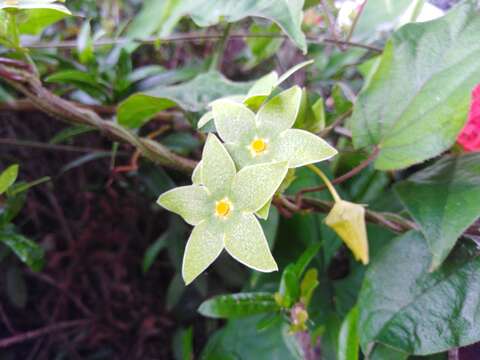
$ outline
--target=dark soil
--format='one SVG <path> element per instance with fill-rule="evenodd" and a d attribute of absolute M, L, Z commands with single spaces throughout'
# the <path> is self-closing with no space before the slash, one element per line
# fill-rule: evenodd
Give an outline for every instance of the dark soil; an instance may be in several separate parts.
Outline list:
<path fill-rule="evenodd" d="M 165 310 L 165 293 L 173 273 L 167 260 L 160 256 L 146 276 L 142 272 L 142 260 L 145 251 L 161 234 L 167 220 L 163 213 L 152 211 L 152 199 L 135 191 L 137 179 L 120 175 L 111 178 L 110 157 L 93 160 L 61 174 L 62 167 L 85 155 L 85 153 L 0 144 L 0 168 L 12 163 L 19 163 L 21 167 L 21 180 L 31 181 L 44 176 L 51 176 L 53 181 L 30 190 L 25 208 L 16 221 L 21 232 L 46 248 L 46 266 L 41 273 L 33 273 L 12 256 L 0 263 L 2 274 L 6 274 L 11 266 L 20 267 L 26 284 L 27 302 L 22 309 L 14 305 L 7 291 L 5 276 L 0 276 L 0 297 L 1 311 L 0 339 L 12 338 L 16 344 L 0 351 L 2 359 L 170 359 L 172 336 L 177 323 Z M 46 143 L 65 126 L 39 113 L 20 113 L 0 112 L 0 138 L 35 141 Z M 79 136 L 71 145 L 82 148 L 111 150 L 111 143 L 95 132 Z M 120 164 L 128 164 L 129 156 L 116 159 Z M 37 331 L 30 340 L 26 334 L 30 331 Z M 132 150 L 122 146 L 121 150 L 131 154 Z"/>

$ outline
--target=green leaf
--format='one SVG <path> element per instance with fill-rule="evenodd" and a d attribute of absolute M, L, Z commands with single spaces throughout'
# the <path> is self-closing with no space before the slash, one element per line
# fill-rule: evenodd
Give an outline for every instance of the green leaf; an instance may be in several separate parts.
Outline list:
<path fill-rule="evenodd" d="M 409 355 L 405 353 L 391 348 L 382 344 L 376 344 L 371 352 L 368 357 L 368 360 L 405 360 L 409 359 Z"/>
<path fill-rule="evenodd" d="M 204 316 L 215 318 L 236 318 L 278 311 L 279 309 L 271 293 L 259 293 L 242 293 L 217 296 L 202 303 L 197 311 Z"/>
<path fill-rule="evenodd" d="M 25 263 L 34 271 L 39 271 L 43 268 L 44 262 L 44 250 L 37 244 L 21 235 L 11 231 L 3 230 L 0 233 L 0 241 L 7 245 L 18 257 L 21 261 Z"/>
<path fill-rule="evenodd" d="M 108 92 L 102 81 L 97 76 L 78 70 L 61 70 L 45 78 L 45 81 L 51 83 L 69 84 L 77 86 L 79 89 L 84 91 L 90 95 L 95 98 L 99 98 L 104 100 L 108 99 Z"/>
<path fill-rule="evenodd" d="M 375 164 L 376 169 L 387 170 L 404 168 L 439 155 L 453 144 L 467 117 L 471 91 L 480 77 L 480 42 L 476 41 L 480 32 L 480 17 L 473 1 L 467 1 L 462 3 L 442 18 L 429 22 L 406 25 L 393 35 L 392 40 L 387 43 L 378 69 L 367 86 L 358 97 L 350 123 L 355 147 L 362 148 L 371 145 L 379 146 L 380 152 Z"/>
<path fill-rule="evenodd" d="M 319 283 L 318 278 L 318 271 L 314 268 L 310 268 L 306 273 L 300 284 L 300 301 L 307 307 L 309 306 L 314 290 L 318 287 Z"/>
<path fill-rule="evenodd" d="M 321 242 L 310 245 L 295 263 L 295 270 L 298 278 L 302 278 L 301 277 L 305 271 L 308 266 L 318 253 L 321 247 L 322 247 L 322 243 L 319 243 Z"/>
<path fill-rule="evenodd" d="M 255 328 L 260 319 L 260 315 L 245 318 L 232 320 L 222 329 L 213 334 L 209 339 L 208 343 L 202 353 L 200 359 L 217 360 L 246 360 L 259 359 L 259 357 L 263 360 L 301 360 L 302 356 L 297 352 L 292 351 L 293 346 L 289 346 L 292 342 L 296 342 L 295 337 L 288 333 L 288 328 L 285 324 L 276 326 L 272 326 L 260 332 Z"/>
<path fill-rule="evenodd" d="M 158 1 L 146 1 L 145 9 L 142 13 L 142 20 L 148 24 L 143 33 L 140 32 L 142 21 L 135 22 L 135 28 L 129 32 L 139 36 L 144 36 L 158 30 L 160 36 L 168 36 L 182 17 L 191 16 L 194 22 L 201 27 L 213 26 L 221 22 L 236 22 L 248 17 L 257 17 L 269 19 L 282 28 L 282 29 L 302 51 L 306 52 L 307 48 L 306 40 L 301 28 L 303 16 L 303 0 L 259 0 L 255 1 L 249 0 L 224 0 L 220 2 L 213 2 L 209 0 L 165 0 L 162 7 Z M 156 24 L 147 17 L 153 13 L 158 14 Z M 145 32 L 150 30 L 150 33 Z"/>
<path fill-rule="evenodd" d="M 385 245 L 379 255 L 375 257 L 367 271 L 359 298 L 358 306 L 360 311 L 359 328 L 362 348 L 366 350 L 371 343 L 378 342 L 408 354 L 425 355 L 445 351 L 451 348 L 463 346 L 480 341 L 480 314 L 478 310 L 480 303 L 480 259 L 477 249 L 469 243 L 459 247 L 435 273 L 428 273 L 432 258 L 426 242 L 421 233 L 411 231 Z"/>
<path fill-rule="evenodd" d="M 2 12 L 8 9 L 18 9 L 17 20 L 20 33 L 23 34 L 35 35 L 41 32 L 45 28 L 72 14 L 67 8 L 56 1 L 42 0 L 17 0 L 13 5 L 12 1 L 2 0 L 0 3 L 0 18 Z"/>
<path fill-rule="evenodd" d="M 163 235 L 156 240 L 153 244 L 149 246 L 144 255 L 142 268 L 144 273 L 146 273 L 150 268 L 152 266 L 158 255 L 167 245 L 167 238 L 168 234 L 164 233 Z"/>
<path fill-rule="evenodd" d="M 5 170 L 0 174 L 0 195 L 1 195 L 7 191 L 15 182 L 17 178 L 18 174 L 19 166 L 17 165 L 11 165 Z"/>
<path fill-rule="evenodd" d="M 338 345 L 337 360 L 359 360 L 359 336 L 357 330 L 359 311 L 357 307 L 354 307 L 348 314 L 342 323 L 339 334 Z"/>
<path fill-rule="evenodd" d="M 213 214 L 214 206 L 206 189 L 203 186 L 193 185 L 174 188 L 164 193 L 158 198 L 157 203 L 164 208 L 181 216 L 185 221 L 191 225 L 197 225 L 208 217 Z"/>
<path fill-rule="evenodd" d="M 173 341 L 173 346 L 176 360 L 194 360 L 193 343 L 193 327 L 191 326 L 186 329 L 180 329 L 175 333 Z"/>
<path fill-rule="evenodd" d="M 436 269 L 445 259 L 461 235 L 480 215 L 480 153 L 474 153 L 463 156 L 443 158 L 433 165 L 415 174 L 405 181 L 395 185 L 396 192 L 414 219 L 420 226 L 430 248 L 433 257 L 431 268 Z"/>
<path fill-rule="evenodd" d="M 245 39 L 250 51 L 251 55 L 245 67 L 248 71 L 259 64 L 275 55 L 283 43 L 284 39 L 272 37 L 271 38 L 265 37 L 253 37 Z M 273 34 L 271 35 L 279 34 L 279 30 L 277 24 L 272 24 L 268 26 L 263 26 L 255 23 L 250 26 L 249 31 L 250 34 Z"/>
<path fill-rule="evenodd" d="M 295 264 L 289 264 L 283 271 L 281 279 L 278 293 L 280 297 L 281 305 L 286 308 L 290 308 L 299 298 L 300 294 L 300 290 L 299 283 L 300 279 L 297 275 Z"/>
<path fill-rule="evenodd" d="M 412 0 L 397 0 L 393 1 L 389 0 L 370 0 L 365 3 L 365 6 L 355 29 L 354 38 L 366 41 L 375 39 L 379 33 L 385 32 L 386 28 L 393 29 L 401 16 L 407 9 L 412 2 Z"/>
<path fill-rule="evenodd" d="M 177 106 L 187 111 L 195 112 L 206 111 L 209 103 L 219 98 L 231 95 L 241 95 L 246 93 L 252 84 L 248 82 L 232 82 L 218 72 L 213 71 L 207 73 L 201 74 L 189 81 L 177 85 L 165 86 L 159 86 L 148 91 L 132 95 L 120 104 L 118 110 L 118 120 L 121 125 L 131 128 L 137 128 L 141 126 L 159 112 L 172 107 Z"/>

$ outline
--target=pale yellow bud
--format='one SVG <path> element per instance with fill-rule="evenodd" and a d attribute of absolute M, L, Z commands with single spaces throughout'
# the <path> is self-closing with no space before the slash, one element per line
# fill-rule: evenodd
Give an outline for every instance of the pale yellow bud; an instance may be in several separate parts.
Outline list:
<path fill-rule="evenodd" d="M 369 254 L 365 218 L 365 210 L 363 206 L 358 204 L 353 203 L 342 200 L 338 200 L 326 218 L 325 223 L 334 230 L 345 243 L 352 252 L 357 260 L 359 260 L 366 265 L 369 261 Z"/>

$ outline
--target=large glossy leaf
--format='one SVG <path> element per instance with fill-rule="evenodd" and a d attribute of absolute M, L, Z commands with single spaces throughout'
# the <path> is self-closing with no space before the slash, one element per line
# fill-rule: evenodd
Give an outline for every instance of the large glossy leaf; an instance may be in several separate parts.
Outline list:
<path fill-rule="evenodd" d="M 22 0 L 14 1 L 0 0 L 0 21 L 2 20 L 3 12 L 7 9 L 16 9 L 20 12 L 17 17 L 17 21 L 20 33 L 34 35 L 39 33 L 46 27 L 62 19 L 71 14 L 69 10 L 63 5 L 59 4 L 59 1 L 53 0 Z"/>
<path fill-rule="evenodd" d="M 480 153 L 456 157 L 443 158 L 434 165 L 415 174 L 395 187 L 397 193 L 409 212 L 421 227 L 422 231 L 426 238 L 433 256 L 432 268 L 437 268 L 447 256 L 461 235 L 480 215 Z"/>
<path fill-rule="evenodd" d="M 144 6 L 140 20 L 134 22 L 129 31 L 130 35 L 144 36 L 146 32 L 140 33 L 141 26 L 145 24 L 147 33 L 158 32 L 160 36 L 169 35 L 180 19 L 185 16 L 191 16 L 196 24 L 203 27 L 215 25 L 222 21 L 235 22 L 248 17 L 257 17 L 269 19 L 279 25 L 298 47 L 306 52 L 306 40 L 301 28 L 303 17 L 302 9 L 304 0 L 224 0 L 220 1 L 204 0 L 168 0 L 161 2 L 157 0 L 149 0 Z M 152 13 L 159 14 L 156 22 L 151 21 L 149 17 Z"/>
<path fill-rule="evenodd" d="M 9 247 L 17 256 L 20 260 L 29 266 L 32 270 L 36 271 L 40 271 L 44 264 L 44 250 L 37 244 L 31 240 L 26 238 L 10 229 L 0 230 L 0 241 Z"/>
<path fill-rule="evenodd" d="M 367 87 L 363 89 L 356 102 L 350 124 L 352 129 L 354 144 L 357 149 L 375 144 L 380 147 L 380 152 L 375 164 L 376 168 L 385 170 L 403 168 L 436 156 L 451 146 L 465 122 L 470 100 L 470 93 L 480 77 L 480 43 L 477 38 L 480 31 L 480 15 L 473 1 L 466 1 L 440 19 L 425 23 L 409 24 L 401 28 L 387 44 L 380 64 Z"/>
<path fill-rule="evenodd" d="M 277 311 L 279 308 L 275 301 L 272 293 L 241 293 L 229 295 L 223 295 L 215 297 L 206 301 L 201 304 L 198 310 L 203 316 L 218 318 L 236 318 Z"/>
<path fill-rule="evenodd" d="M 438 271 L 432 273 L 428 271 L 431 263 L 431 255 L 427 244 L 421 233 L 411 231 L 387 244 L 373 261 L 367 272 L 359 298 L 360 319 L 359 321 L 361 347 L 366 351 L 370 344 L 377 342 L 409 354 L 425 355 L 444 351 L 448 349 L 473 343 L 480 340 L 480 259 L 477 249 L 469 243 L 457 248 Z"/>
<path fill-rule="evenodd" d="M 209 103 L 214 100 L 225 96 L 246 94 L 252 84 L 248 82 L 232 82 L 219 73 L 214 71 L 208 73 L 200 74 L 192 80 L 177 85 L 167 86 L 160 86 L 145 92 L 135 94 L 131 96 L 119 105 L 118 114 L 118 122 L 124 126 L 131 128 L 136 128 L 141 126 L 159 112 L 172 107 L 178 106 L 187 111 L 196 112 L 205 111 Z"/>
<path fill-rule="evenodd" d="M 254 359 L 271 360 L 299 360 L 303 358 L 296 344 L 295 336 L 288 333 L 288 326 L 280 324 L 268 328 L 262 331 L 257 331 L 257 325 L 262 317 L 256 316 L 243 319 L 230 320 L 225 327 L 211 336 L 205 348 L 202 353 L 201 359 L 216 360 L 250 360 Z"/>
<path fill-rule="evenodd" d="M 347 315 L 342 323 L 339 334 L 338 345 L 337 360 L 359 360 L 359 351 L 358 322 L 358 316 L 359 312 L 357 307 L 354 307 Z"/>

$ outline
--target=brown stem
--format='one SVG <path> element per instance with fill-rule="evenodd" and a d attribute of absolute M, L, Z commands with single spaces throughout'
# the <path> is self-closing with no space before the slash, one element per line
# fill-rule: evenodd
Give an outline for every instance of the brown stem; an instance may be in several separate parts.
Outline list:
<path fill-rule="evenodd" d="M 365 217 L 366 221 L 387 228 L 396 233 L 402 233 L 414 229 L 418 229 L 418 226 L 413 222 L 395 214 L 386 212 L 382 213 L 366 209 L 365 212 Z M 303 198 L 301 206 L 296 206 L 297 211 L 311 210 L 324 213 L 329 213 L 335 202 L 326 201 L 312 198 Z M 284 198 L 292 203 L 293 207 L 296 200 L 295 196 L 285 196 Z M 292 206 L 288 209 L 292 211 Z"/>
<path fill-rule="evenodd" d="M 0 348 L 6 348 L 22 342 L 34 339 L 55 332 L 57 332 L 71 328 L 83 326 L 89 323 L 89 320 L 76 320 L 72 321 L 61 322 L 54 325 L 49 326 L 39 329 L 30 331 L 16 335 L 0 340 Z"/>
<path fill-rule="evenodd" d="M 352 113 L 353 109 L 350 109 L 336 118 L 331 125 L 322 130 L 318 135 L 321 137 L 325 137 L 329 135 L 332 130 L 343 123 L 343 121 L 349 117 Z"/>
<path fill-rule="evenodd" d="M 347 180 L 351 178 L 360 172 L 365 168 L 373 161 L 375 160 L 379 152 L 379 148 L 375 147 L 373 152 L 367 159 L 351 170 L 343 175 L 331 181 L 332 184 L 336 185 L 342 183 Z M 323 191 L 328 187 L 324 185 L 314 187 L 306 188 L 299 191 L 296 195 L 296 203 L 299 207 L 302 200 L 302 196 L 307 193 Z"/>
<path fill-rule="evenodd" d="M 21 99 L 12 101 L 4 102 L 0 102 L 0 111 L 30 112 L 38 110 L 38 107 L 31 101 L 27 99 Z M 117 114 L 117 109 L 115 106 L 101 105 L 91 105 L 83 104 L 71 101 L 70 103 L 78 107 L 83 109 L 87 109 L 95 112 L 100 115 L 111 116 Z M 152 120 L 164 121 L 166 122 L 173 121 L 175 118 L 180 116 L 180 112 L 176 111 L 166 111 L 161 113 L 160 113 L 153 117 Z"/>
<path fill-rule="evenodd" d="M 88 125 L 100 131 L 107 136 L 116 141 L 124 142 L 134 146 L 140 150 L 144 156 L 161 165 L 187 173 L 191 173 L 196 165 L 195 161 L 179 156 L 154 140 L 139 137 L 127 129 L 112 121 L 103 120 L 98 114 L 88 109 L 81 108 L 75 104 L 63 99 L 52 93 L 42 85 L 41 81 L 37 77 L 30 73 L 25 71 L 0 65 L 0 70 L 20 76 L 22 80 L 3 79 L 10 85 L 18 91 L 23 94 L 36 106 L 41 110 L 57 119 L 76 124 Z"/>
<path fill-rule="evenodd" d="M 105 39 L 96 41 L 93 45 L 95 47 L 120 45 L 129 43 L 133 41 L 142 45 L 154 45 L 161 43 L 204 40 L 205 41 L 216 41 L 222 38 L 222 34 L 207 34 L 195 32 L 178 35 L 174 35 L 169 37 L 149 37 L 142 39 L 129 39 L 125 38 L 111 39 Z M 382 53 L 383 49 L 370 45 L 356 42 L 340 40 L 336 38 L 319 38 L 311 36 L 307 36 L 307 41 L 311 43 L 329 43 L 343 45 L 350 47 L 354 47 L 363 48 L 370 51 Z M 24 48 L 37 49 L 53 48 L 74 49 L 77 45 L 77 41 L 63 41 L 61 42 L 38 43 L 30 44 L 23 44 Z M 234 33 L 229 35 L 229 39 L 248 38 L 288 38 L 288 36 L 283 34 L 274 34 L 270 33 L 264 34 Z"/>
<path fill-rule="evenodd" d="M 360 7 L 353 21 L 346 39 L 348 42 L 352 38 L 354 31 L 363 12 L 365 6 L 368 0 L 364 0 L 360 6 Z"/>
<path fill-rule="evenodd" d="M 321 0 L 321 5 L 325 14 L 325 18 L 327 22 L 330 34 L 332 37 L 334 41 L 332 42 L 337 46 L 340 51 L 344 51 L 345 50 L 343 42 L 339 42 L 338 39 L 335 26 L 336 20 L 332 13 L 331 12 L 328 5 L 325 0 Z"/>

